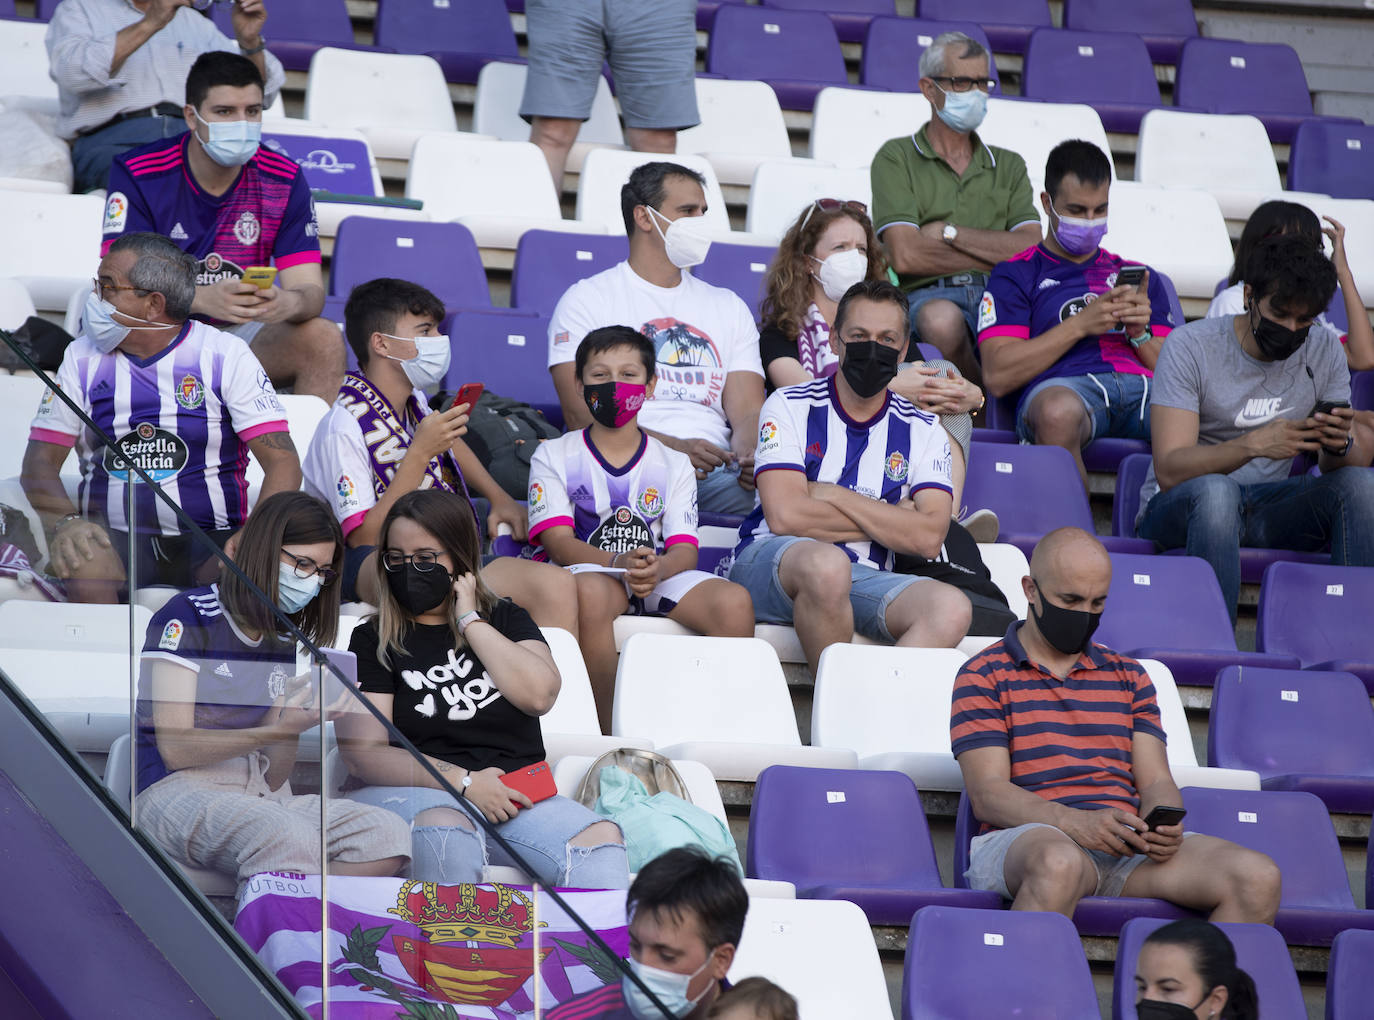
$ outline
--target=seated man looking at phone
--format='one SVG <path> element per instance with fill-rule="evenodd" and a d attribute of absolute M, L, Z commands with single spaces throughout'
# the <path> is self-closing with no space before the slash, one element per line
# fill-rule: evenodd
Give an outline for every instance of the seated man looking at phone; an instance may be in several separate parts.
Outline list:
<path fill-rule="evenodd" d="M 956 678 L 951 711 L 951 741 L 981 833 L 972 840 L 966 874 L 972 888 L 994 890 L 1012 901 L 1012 909 L 1054 911 L 1070 916 L 1083 896 L 1155 897 L 1207 913 L 1212 921 L 1272 922 L 1279 903 L 1280 873 L 1268 856 L 1214 837 L 1183 832 L 1181 808 L 1182 798 L 1169 770 L 1164 733 L 1152 683 L 1140 663 L 1090 641 L 1105 606 L 1112 570 L 1109 554 L 1095 537 L 1078 528 L 1063 528 L 1046 535 L 1037 545 L 1022 585 L 1030 606 L 1025 622 L 1011 625 L 1004 639 L 969 660 Z"/>
<path fill-rule="evenodd" d="M 1016 414 L 1016 433 L 1023 442 L 1062 446 L 1072 454 L 1087 488 L 1081 448 L 1093 439 L 1105 436 L 1149 440 L 1150 378 L 1164 338 L 1174 326 L 1165 288 L 1144 266 L 1129 263 L 1099 246 L 1107 230 L 1111 165 L 1106 154 L 1089 142 L 1071 139 L 1056 146 L 1048 156 L 1041 202 L 1051 225 L 1046 240 L 994 267 L 980 306 L 978 338 L 985 388 L 997 398 L 1021 391 Z"/>
<path fill-rule="evenodd" d="M 1297 235 L 1288 234 L 1261 241 L 1244 268 L 1244 313 L 1195 321 L 1174 332 L 1159 359 L 1153 421 L 1153 462 L 1141 492 L 1137 532 L 1165 549 L 1182 548 L 1212 564 L 1234 622 L 1240 587 L 1240 546 L 1275 547 L 1316 552 L 1329 544 L 1333 564 L 1374 566 L 1374 474 L 1366 470 L 1374 456 L 1363 430 L 1354 430 L 1348 365 L 1337 333 L 1313 321 L 1333 297 L 1337 276 L 1331 260 Z M 1322 475 L 1289 475 L 1294 456 L 1315 453 Z"/>

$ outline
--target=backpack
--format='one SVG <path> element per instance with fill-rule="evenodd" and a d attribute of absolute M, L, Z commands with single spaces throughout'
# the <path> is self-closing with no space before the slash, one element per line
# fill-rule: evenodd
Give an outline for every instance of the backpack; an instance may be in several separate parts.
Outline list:
<path fill-rule="evenodd" d="M 530 463 L 539 442 L 560 436 L 560 430 L 549 422 L 540 411 L 521 401 L 496 395 L 489 390 L 485 390 L 469 413 L 467 432 L 463 438 L 496 482 L 514 499 L 522 501 L 527 499 Z M 452 403 L 453 393 L 443 392 L 430 401 L 431 407 L 444 410 Z"/>
<path fill-rule="evenodd" d="M 640 780 L 649 795 L 665 791 L 691 803 L 691 798 L 685 781 L 669 759 L 652 751 L 634 748 L 621 748 L 601 754 L 589 767 L 577 794 L 577 801 L 587 807 L 592 808 L 600 797 L 600 779 L 602 768 L 609 766 L 616 767 Z"/>

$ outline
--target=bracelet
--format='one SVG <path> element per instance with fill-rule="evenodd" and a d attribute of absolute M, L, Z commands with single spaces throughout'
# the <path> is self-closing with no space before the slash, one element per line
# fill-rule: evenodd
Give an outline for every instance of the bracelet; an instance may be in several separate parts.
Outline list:
<path fill-rule="evenodd" d="M 468 788 L 473 782 L 471 772 L 469 769 L 459 783 L 459 796 L 466 801 Z"/>
<path fill-rule="evenodd" d="M 52 533 L 55 536 L 64 525 L 73 521 L 82 519 L 82 515 L 78 512 L 71 512 L 61 517 L 54 525 Z"/>
<path fill-rule="evenodd" d="M 260 37 L 259 43 L 256 47 L 250 48 L 246 48 L 239 42 L 240 55 L 251 56 L 259 54 L 266 48 L 265 40 Z"/>
<path fill-rule="evenodd" d="M 464 614 L 457 620 L 457 624 L 460 636 L 464 634 L 466 630 L 472 623 L 485 621 L 479 611 L 474 609 Z"/>

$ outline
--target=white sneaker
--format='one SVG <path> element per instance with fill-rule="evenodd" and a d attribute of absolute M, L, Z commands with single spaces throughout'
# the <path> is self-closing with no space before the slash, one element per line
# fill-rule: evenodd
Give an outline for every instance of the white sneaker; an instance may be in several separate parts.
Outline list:
<path fill-rule="evenodd" d="M 999 535 L 1000 525 L 998 517 L 995 512 L 985 508 L 976 511 L 962 518 L 959 522 L 979 544 L 994 543 Z"/>

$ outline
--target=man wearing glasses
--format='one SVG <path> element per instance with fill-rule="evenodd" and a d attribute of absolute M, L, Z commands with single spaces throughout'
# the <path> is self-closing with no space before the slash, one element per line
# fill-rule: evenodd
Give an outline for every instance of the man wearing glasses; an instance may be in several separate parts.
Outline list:
<path fill-rule="evenodd" d="M 301 470 L 284 411 L 263 368 L 243 341 L 189 317 L 195 289 L 195 259 L 162 235 L 142 232 L 123 235 L 108 248 L 85 306 L 83 332 L 68 346 L 56 378 L 62 392 L 116 444 L 110 447 L 54 391 L 45 391 L 32 425 L 20 480 L 48 535 L 50 572 L 64 579 L 71 601 L 114 603 L 125 593 L 131 533 L 135 534 L 136 583 L 187 587 L 207 583 L 219 569 L 207 546 L 183 533 L 180 519 L 130 468 L 132 462 L 149 474 L 194 523 L 221 547 L 242 525 L 249 512 L 245 471 L 250 451 L 265 471 L 259 498 L 300 487 Z M 76 447 L 81 474 L 79 508 L 69 499 L 59 474 L 71 448 Z M 133 483 L 133 520 L 129 518 L 126 487 Z"/>
<path fill-rule="evenodd" d="M 984 117 L 989 88 L 990 55 L 980 43 L 957 31 L 938 35 L 920 58 L 920 88 L 932 107 L 932 118 L 914 134 L 887 141 L 872 162 L 873 221 L 903 290 L 907 292 L 914 338 L 935 345 L 970 381 L 982 381 L 972 344 L 985 282 L 992 267 L 1041 241 L 1042 233 L 1024 160 L 1017 153 L 987 145 L 975 134 Z"/>

